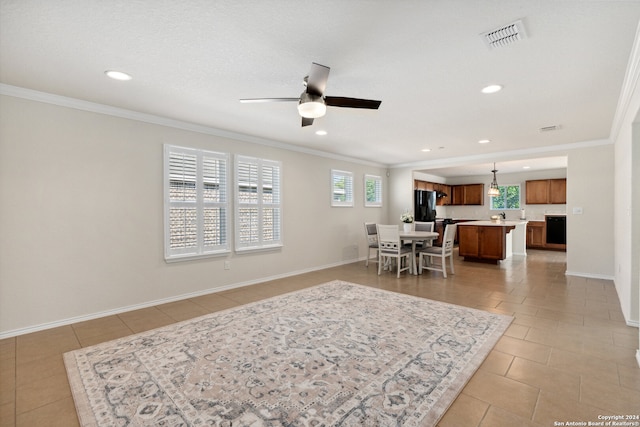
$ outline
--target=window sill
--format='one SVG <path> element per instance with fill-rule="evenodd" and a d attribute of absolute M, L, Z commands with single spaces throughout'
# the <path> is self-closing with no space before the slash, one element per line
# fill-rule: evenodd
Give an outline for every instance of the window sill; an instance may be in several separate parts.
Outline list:
<path fill-rule="evenodd" d="M 169 257 L 165 256 L 165 262 L 170 263 L 180 262 L 185 261 L 196 260 L 208 258 L 212 258 L 229 255 L 232 252 L 229 250 L 223 250 L 225 251 L 220 251 L 202 254 L 192 254 L 176 255 Z"/>
<path fill-rule="evenodd" d="M 257 247 L 236 248 L 235 251 L 237 253 L 244 253 L 257 252 L 272 251 L 279 250 L 285 245 L 281 244 L 276 244 L 278 245 L 273 245 Z"/>

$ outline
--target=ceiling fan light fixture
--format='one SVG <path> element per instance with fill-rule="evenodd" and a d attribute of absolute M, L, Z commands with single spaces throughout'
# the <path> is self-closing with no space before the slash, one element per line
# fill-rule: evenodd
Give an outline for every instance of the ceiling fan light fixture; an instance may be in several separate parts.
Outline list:
<path fill-rule="evenodd" d="M 326 114 L 326 106 L 321 96 L 315 96 L 305 92 L 301 95 L 300 100 L 298 106 L 298 111 L 301 116 L 305 118 L 309 118 L 313 119 L 317 118 L 322 117 Z"/>

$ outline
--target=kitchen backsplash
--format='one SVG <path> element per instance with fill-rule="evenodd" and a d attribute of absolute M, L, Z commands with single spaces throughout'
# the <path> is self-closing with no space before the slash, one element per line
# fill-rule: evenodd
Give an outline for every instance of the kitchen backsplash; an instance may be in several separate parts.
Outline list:
<path fill-rule="evenodd" d="M 437 218 L 471 219 L 488 220 L 492 215 L 496 215 L 504 211 L 501 210 L 489 210 L 487 205 L 483 206 L 436 206 Z M 526 219 L 532 221 L 544 221 L 546 214 L 566 214 L 566 205 L 555 205 L 524 205 Z M 515 220 L 520 219 L 520 209 L 516 210 L 504 210 L 507 220 Z"/>

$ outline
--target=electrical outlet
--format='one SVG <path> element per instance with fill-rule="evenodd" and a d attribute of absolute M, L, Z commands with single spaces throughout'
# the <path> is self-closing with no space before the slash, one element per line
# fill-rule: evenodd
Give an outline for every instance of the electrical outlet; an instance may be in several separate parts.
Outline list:
<path fill-rule="evenodd" d="M 573 207 L 572 212 L 575 215 L 580 215 L 584 212 L 583 211 L 582 207 Z"/>
<path fill-rule="evenodd" d="M 229 270 L 231 269 L 231 265 L 230 261 L 224 261 L 224 268 L 225 270 Z"/>

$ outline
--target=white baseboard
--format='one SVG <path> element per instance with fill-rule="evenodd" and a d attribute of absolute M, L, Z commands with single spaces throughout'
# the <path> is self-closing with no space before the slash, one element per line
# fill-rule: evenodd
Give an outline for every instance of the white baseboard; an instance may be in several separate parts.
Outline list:
<path fill-rule="evenodd" d="M 625 324 L 626 323 L 629 326 L 633 327 L 640 328 L 640 322 L 635 320 L 626 320 Z"/>
<path fill-rule="evenodd" d="M 131 305 L 89 314 L 59 320 L 7 331 L 0 332 L 0 339 L 9 338 L 17 336 L 81 322 L 140 309 L 182 300 L 242 287 L 316 271 L 353 263 L 366 259 L 363 257 L 306 269 L 294 271 L 282 274 L 259 278 L 252 280 L 225 285 L 196 292 L 179 295 L 138 304 Z"/>
<path fill-rule="evenodd" d="M 614 276 L 597 274 L 580 272 L 568 271 L 569 270 L 565 271 L 565 275 L 589 278 L 608 280 L 612 280 L 613 281 L 615 277 Z"/>

